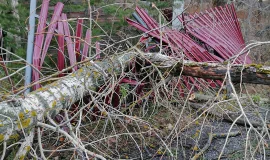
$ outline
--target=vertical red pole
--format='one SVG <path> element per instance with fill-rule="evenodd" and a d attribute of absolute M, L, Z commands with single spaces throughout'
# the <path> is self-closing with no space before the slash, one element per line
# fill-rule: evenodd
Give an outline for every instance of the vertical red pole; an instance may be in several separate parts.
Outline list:
<path fill-rule="evenodd" d="M 77 22 L 76 32 L 75 45 L 75 49 L 77 62 L 79 59 L 79 57 L 81 53 L 80 52 L 80 48 L 81 40 L 83 29 L 82 25 L 83 23 L 83 19 L 78 19 Z"/>
<path fill-rule="evenodd" d="M 60 20 L 58 23 L 58 43 L 59 47 L 58 52 L 58 59 L 57 59 L 58 61 L 57 66 L 58 64 L 58 70 L 61 71 L 64 69 L 65 65 L 64 49 L 64 37 L 63 24 Z M 59 77 L 62 77 L 63 75 L 63 73 L 59 74 Z M 61 19 L 62 18 L 58 19 L 61 20 Z"/>

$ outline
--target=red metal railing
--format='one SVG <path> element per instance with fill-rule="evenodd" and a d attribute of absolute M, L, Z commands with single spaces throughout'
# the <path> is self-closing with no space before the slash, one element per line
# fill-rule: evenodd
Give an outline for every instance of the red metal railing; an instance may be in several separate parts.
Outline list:
<path fill-rule="evenodd" d="M 150 36 L 158 40 L 162 40 L 163 44 L 167 45 L 173 51 L 170 56 L 178 57 L 182 57 L 182 51 L 184 54 L 183 58 L 199 62 L 221 62 L 239 53 L 245 46 L 245 44 L 233 4 L 223 7 L 217 7 L 209 10 L 203 13 L 192 15 L 182 16 L 181 14 L 178 18 L 184 25 L 186 32 L 182 32 L 172 29 L 168 27 L 160 26 L 153 18 L 148 15 L 146 11 L 138 7 L 137 6 L 135 10 L 140 18 L 141 18 L 147 26 L 144 26 L 136 21 L 132 20 L 128 18 L 126 19 L 129 24 L 146 33 L 150 38 Z M 243 55 L 236 59 L 236 63 L 251 63 L 250 59 L 247 55 Z M 183 81 L 187 88 L 190 89 L 187 81 L 191 81 L 198 88 L 200 87 L 195 83 L 195 79 L 191 77 L 183 77 Z M 211 80 L 206 80 L 210 86 L 215 87 L 217 83 L 219 85 L 222 83 L 219 81 L 215 81 L 215 83 Z M 145 42 L 146 37 L 142 37 L 140 42 Z M 193 39 L 198 39 L 202 42 L 198 43 Z M 214 52 L 209 51 L 212 49 Z"/>
<path fill-rule="evenodd" d="M 212 47 L 223 60 L 226 60 L 231 57 L 239 53 L 245 46 L 245 42 L 242 35 L 240 27 L 233 4 L 228 5 L 223 6 L 225 7 L 220 7 L 212 8 L 202 13 L 195 13 L 194 15 L 190 15 L 184 16 L 184 21 L 180 15 L 178 18 L 182 23 L 186 22 L 185 26 L 187 33 L 199 39 L 208 45 Z M 236 63 L 251 63 L 251 59 L 245 54 L 236 59 Z"/>

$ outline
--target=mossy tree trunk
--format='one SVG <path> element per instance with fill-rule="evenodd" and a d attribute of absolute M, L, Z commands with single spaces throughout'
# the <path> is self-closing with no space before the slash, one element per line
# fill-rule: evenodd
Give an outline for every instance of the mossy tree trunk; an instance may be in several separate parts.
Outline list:
<path fill-rule="evenodd" d="M 10 134 L 4 138 L 9 139 L 10 135 L 16 130 L 20 130 L 28 127 L 43 119 L 44 114 L 50 112 L 54 114 L 58 113 L 60 110 L 68 107 L 85 96 L 91 90 L 95 91 L 97 87 L 101 86 L 111 77 L 122 73 L 128 65 L 131 60 L 138 56 L 138 53 L 130 52 L 125 54 L 106 59 L 100 62 L 88 62 L 77 71 L 61 79 L 43 87 L 29 94 L 24 98 L 20 98 L 14 99 L 0 103 L 0 126 L 0 140 L 3 140 L 3 135 Z M 243 65 L 237 64 L 228 66 L 228 64 L 210 63 L 202 62 L 182 61 L 176 58 L 169 57 L 158 53 L 149 53 L 143 54 L 143 58 L 145 58 L 157 67 L 162 74 L 170 74 L 178 77 L 180 72 L 182 75 L 215 80 L 223 80 L 226 74 L 230 73 L 232 82 L 238 82 L 270 85 L 270 67 L 255 64 Z M 142 52 L 140 56 L 142 59 Z"/>

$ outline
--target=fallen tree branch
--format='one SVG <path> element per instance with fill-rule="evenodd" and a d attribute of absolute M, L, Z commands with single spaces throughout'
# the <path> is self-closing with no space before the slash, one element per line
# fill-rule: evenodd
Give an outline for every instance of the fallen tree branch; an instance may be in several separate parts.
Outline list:
<path fill-rule="evenodd" d="M 185 60 L 183 61 L 177 58 L 170 57 L 160 54 L 150 53 L 145 55 L 145 57 L 150 59 L 148 60 L 158 65 L 164 73 L 169 70 L 171 75 L 178 76 L 182 70 L 182 75 L 200 78 L 218 80 L 223 80 L 227 72 L 227 64 L 214 63 L 204 62 L 199 62 L 189 61 Z M 262 84 L 266 85 L 270 85 L 270 66 L 264 66 L 260 64 L 230 64 L 230 68 L 229 73 L 230 73 L 232 82 L 238 83 L 242 82 L 243 83 Z"/>
<path fill-rule="evenodd" d="M 104 157 L 98 154 L 92 152 L 88 150 L 82 145 L 80 144 L 78 140 L 75 139 L 66 132 L 63 130 L 59 128 L 54 127 L 50 125 L 38 122 L 37 125 L 38 126 L 47 128 L 56 132 L 58 132 L 62 134 L 67 138 L 69 139 L 72 144 L 76 147 L 77 147 L 84 152 L 85 152 L 91 156 L 94 157 L 96 157 L 102 160 L 107 160 Z"/>
<path fill-rule="evenodd" d="M 242 126 L 249 126 L 249 125 L 243 117 L 239 118 L 238 118 L 240 114 L 226 113 L 225 115 L 225 113 L 221 115 L 219 115 L 211 111 L 212 110 L 207 111 L 207 107 L 206 109 L 205 106 L 201 104 L 189 102 L 190 106 L 194 109 L 197 110 L 202 113 L 205 112 L 208 114 L 218 117 L 224 120 L 230 122 L 234 122 L 237 118 L 237 121 L 235 123 Z M 264 127 L 264 124 L 260 121 L 250 120 L 250 124 L 251 123 L 253 127 Z M 260 118 L 258 117 L 257 117 L 258 119 Z"/>
<path fill-rule="evenodd" d="M 213 139 L 216 138 L 226 138 L 227 136 L 229 137 L 236 136 L 240 134 L 239 130 L 238 132 L 222 133 L 218 133 L 212 134 L 214 133 L 209 133 L 209 137 L 207 142 L 204 147 L 200 150 L 200 152 L 194 155 L 191 160 L 197 160 L 200 156 L 204 154 L 210 146 L 212 142 Z"/>

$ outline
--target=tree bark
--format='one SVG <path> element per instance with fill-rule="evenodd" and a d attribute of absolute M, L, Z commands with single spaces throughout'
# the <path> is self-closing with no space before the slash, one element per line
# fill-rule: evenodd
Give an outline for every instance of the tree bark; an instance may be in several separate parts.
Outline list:
<path fill-rule="evenodd" d="M 16 98 L 8 101 L 0 102 L 0 142 L 12 139 L 18 138 L 18 134 L 15 132 L 23 129 L 27 130 L 30 129 L 37 124 L 38 121 L 43 121 L 44 117 L 47 113 L 55 115 L 61 110 L 66 108 L 72 105 L 77 101 L 81 99 L 91 91 L 95 91 L 97 87 L 103 85 L 105 81 L 113 77 L 114 74 L 121 73 L 127 65 L 127 64 L 132 57 L 134 57 L 134 54 L 123 54 L 125 55 L 116 56 L 106 59 L 101 62 L 87 62 L 82 68 L 75 72 L 51 84 L 45 86 L 29 94 L 24 98 Z"/>
<path fill-rule="evenodd" d="M 231 76 L 231 81 L 235 83 L 240 83 L 240 82 L 244 83 L 259 84 L 270 85 L 270 66 L 264 66 L 260 64 L 248 64 L 244 65 L 240 64 L 233 64 L 229 65 L 224 62 L 224 64 L 216 63 L 199 62 L 187 61 L 182 61 L 178 59 L 159 54 L 146 54 L 150 61 L 155 63 L 158 62 L 156 66 L 160 66 L 163 72 L 170 71 L 170 74 L 177 76 L 182 72 L 182 75 L 195 77 L 200 78 L 218 80 L 223 80 L 228 72 Z"/>

